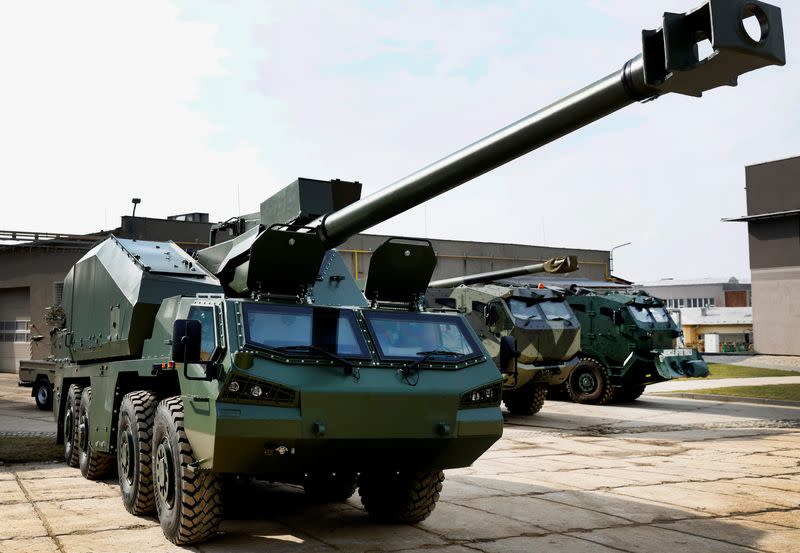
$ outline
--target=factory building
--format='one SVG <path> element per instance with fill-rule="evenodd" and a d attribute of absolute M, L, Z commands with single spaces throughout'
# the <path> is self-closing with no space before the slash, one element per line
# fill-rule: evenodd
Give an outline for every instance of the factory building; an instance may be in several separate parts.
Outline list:
<path fill-rule="evenodd" d="M 45 319 L 46 308 L 62 302 L 63 280 L 71 266 L 95 244 L 112 234 L 118 237 L 160 241 L 171 240 L 190 252 L 207 246 L 211 227 L 206 213 L 189 213 L 162 219 L 124 216 L 118 228 L 86 235 L 9 231 L 0 231 L 0 372 L 15 372 L 21 359 L 46 359 L 50 352 L 49 328 Z M 580 265 L 579 271 L 565 276 L 590 281 L 608 281 L 609 251 L 544 247 L 519 244 L 488 243 L 431 239 L 437 255 L 437 266 L 433 278 L 442 278 L 537 263 L 556 256 L 577 255 Z M 337 248 L 351 271 L 359 279 L 366 279 L 372 252 L 389 237 L 365 234 L 355 236 Z"/>
<path fill-rule="evenodd" d="M 751 284 L 744 280 L 740 280 L 734 277 L 726 278 L 712 278 L 688 279 L 677 279 L 667 278 L 655 281 L 637 283 L 633 286 L 637 290 L 641 290 L 666 301 L 668 308 L 737 307 L 751 307 Z"/>
<path fill-rule="evenodd" d="M 785 355 L 800 355 L 800 238 L 800 156 L 745 167 L 747 216 L 724 220 L 747 223 L 751 274 L 754 339 L 754 348 L 758 353 Z"/>

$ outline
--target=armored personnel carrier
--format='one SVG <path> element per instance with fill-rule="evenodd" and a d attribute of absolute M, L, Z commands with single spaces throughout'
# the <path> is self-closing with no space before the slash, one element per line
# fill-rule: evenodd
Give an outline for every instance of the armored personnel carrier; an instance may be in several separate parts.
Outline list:
<path fill-rule="evenodd" d="M 98 478 L 116 467 L 125 508 L 136 514 L 157 513 L 166 538 L 181 545 L 213 537 L 222 516 L 221 476 L 243 474 L 303 484 L 309 493 L 334 499 L 349 497 L 357 486 L 367 513 L 380 519 L 410 522 L 422 520 L 435 508 L 445 468 L 469 465 L 501 435 L 500 395 L 502 380 L 493 360 L 461 314 L 423 310 L 422 299 L 434 267 L 435 253 L 426 241 L 392 239 L 375 251 L 363 295 L 334 249 L 349 237 L 626 106 L 672 92 L 696 96 L 715 87 L 735 84 L 738 75 L 764 66 L 785 63 L 780 10 L 757 0 L 710 1 L 688 14 L 666 14 L 661 28 L 643 33 L 643 51 L 608 76 L 364 198 L 357 183 L 301 179 L 261 204 L 258 220 L 232 221 L 229 241 L 219 241 L 193 259 L 173 244 L 109 238 L 89 251 L 64 279 L 66 326 L 59 334 L 53 410 L 66 459 L 88 478 Z M 749 39 L 741 21 L 754 14 L 762 24 L 761 40 Z M 699 60 L 696 43 L 708 37 L 714 54 Z"/>
<path fill-rule="evenodd" d="M 645 293 L 597 292 L 572 285 L 568 290 L 567 302 L 571 307 L 581 324 L 581 341 L 580 362 L 567 381 L 567 391 L 574 401 L 584 402 L 587 396 L 601 396 L 603 403 L 613 398 L 616 401 L 633 401 L 643 393 L 646 385 L 680 377 L 704 377 L 708 375 L 708 366 L 696 349 L 675 347 L 675 342 L 682 332 L 669 315 L 662 300 L 650 296 Z"/>
<path fill-rule="evenodd" d="M 449 297 L 434 299 L 437 303 L 452 307 L 463 313 L 497 364 L 503 376 L 503 401 L 511 415 L 533 415 L 542 408 L 548 388 L 561 385 L 578 363 L 578 353 L 580 349 L 580 323 L 565 300 L 565 294 L 545 287 L 512 284 L 501 280 L 523 275 L 539 273 L 566 273 L 579 269 L 574 255 L 562 258 L 555 258 L 539 264 L 430 282 L 430 289 L 449 289 Z"/>

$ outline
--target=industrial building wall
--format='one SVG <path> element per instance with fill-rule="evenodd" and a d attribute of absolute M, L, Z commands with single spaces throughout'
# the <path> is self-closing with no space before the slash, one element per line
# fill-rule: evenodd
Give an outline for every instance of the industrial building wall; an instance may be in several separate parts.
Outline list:
<path fill-rule="evenodd" d="M 15 308 L 15 316 L 30 321 L 30 337 L 43 336 L 41 341 L 15 345 L 15 355 L 24 355 L 22 359 L 45 359 L 50 353 L 49 329 L 45 321 L 45 309 L 55 303 L 58 289 L 70 267 L 84 254 L 85 250 L 51 250 L 44 248 L 35 248 L 25 249 L 20 248 L 0 253 L 0 292 L 10 289 L 25 289 L 27 294 L 23 311 Z M 9 358 L 0 363 L 0 372 L 16 372 L 18 367 Z M 5 304 L 0 293 L 0 309 Z M 17 298 L 14 305 L 20 305 Z"/>
<path fill-rule="evenodd" d="M 785 159 L 746 167 L 746 184 L 748 216 L 768 216 L 760 220 L 748 221 L 750 263 L 752 279 L 752 295 L 754 334 L 754 347 L 757 352 L 768 354 L 800 355 L 800 248 L 800 216 L 793 210 L 800 210 L 800 157 Z"/>
<path fill-rule="evenodd" d="M 752 269 L 753 324 L 754 328 L 754 347 L 756 352 L 781 355 L 800 355 L 800 293 L 800 266 L 766 269 Z"/>
<path fill-rule="evenodd" d="M 29 329 L 30 323 L 30 292 L 28 287 L 0 288 L 0 372 L 15 372 L 20 359 L 28 359 L 30 355 Z"/>
<path fill-rule="evenodd" d="M 540 262 L 555 257 L 566 255 L 578 255 L 580 270 L 563 276 L 574 278 L 582 278 L 604 281 L 608 274 L 609 251 L 546 247 L 526 245 L 431 239 L 437 258 L 437 265 L 432 279 L 438 279 L 509 268 Z M 337 248 L 351 271 L 359 279 L 366 278 L 372 251 L 382 244 L 389 236 L 361 234 L 352 238 Z"/>

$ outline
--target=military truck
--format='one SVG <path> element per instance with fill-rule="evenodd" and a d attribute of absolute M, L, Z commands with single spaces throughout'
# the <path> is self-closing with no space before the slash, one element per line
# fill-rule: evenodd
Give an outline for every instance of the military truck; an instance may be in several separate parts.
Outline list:
<path fill-rule="evenodd" d="M 580 349 L 580 323 L 565 300 L 565 294 L 544 287 L 512 284 L 501 280 L 518 276 L 543 272 L 551 274 L 572 272 L 579 268 L 576 256 L 549 259 L 542 263 L 515 268 L 434 281 L 430 283 L 431 291 L 442 289 L 450 291 L 446 298 L 431 296 L 434 301 L 462 312 L 496 362 L 503 376 L 502 400 L 511 415 L 533 415 L 542 408 L 548 388 L 561 385 L 578 363 L 578 353 Z"/>
<path fill-rule="evenodd" d="M 581 323 L 581 343 L 580 362 L 566 383 L 568 394 L 574 401 L 586 402 L 588 398 L 601 398 L 596 403 L 604 403 L 612 399 L 619 401 L 633 401 L 641 395 L 648 384 L 684 377 L 704 377 L 708 375 L 708 366 L 696 349 L 675 347 L 676 339 L 681 336 L 681 331 L 665 309 L 664 302 L 643 292 L 633 293 L 611 291 L 599 292 L 573 285 L 568 288 L 567 301 Z"/>
<path fill-rule="evenodd" d="M 18 386 L 31 387 L 31 395 L 34 399 L 37 407 L 41 410 L 52 410 L 53 402 L 53 383 L 55 371 L 55 363 L 47 360 L 20 360 L 18 370 Z"/>
<path fill-rule="evenodd" d="M 245 473 L 277 481 L 303 483 L 308 493 L 341 500 L 357 487 L 368 514 L 379 519 L 412 522 L 424 519 L 436 504 L 446 468 L 469 465 L 501 435 L 500 395 L 502 380 L 492 359 L 461 314 L 424 310 L 421 302 L 434 267 L 435 254 L 426 240 L 391 239 L 374 252 L 363 295 L 334 248 L 349 237 L 626 106 L 671 92 L 698 96 L 707 89 L 735 84 L 737 75 L 768 65 L 785 64 L 780 9 L 755 0 L 711 1 L 688 14 L 666 14 L 661 28 L 643 33 L 643 51 L 612 74 L 364 198 L 356 182 L 299 180 L 263 203 L 257 224 L 232 222 L 231 240 L 219 242 L 192 258 L 174 244 L 108 238 L 88 252 L 71 270 L 64 283 L 66 326 L 58 335 L 54 414 L 66 459 L 88 478 L 100 478 L 116 465 L 124 506 L 134 514 L 157 513 L 166 538 L 185 545 L 212 537 L 222 517 L 221 477 Z M 741 17 L 756 14 L 764 29 L 761 41 L 748 38 Z M 696 42 L 709 37 L 715 53 L 699 60 Z"/>
<path fill-rule="evenodd" d="M 64 313 L 61 305 L 55 305 L 45 308 L 44 318 L 49 328 L 50 341 L 49 346 L 51 352 L 46 359 L 40 360 L 36 359 L 20 360 L 18 368 L 18 386 L 31 387 L 31 395 L 34 399 L 37 406 L 40 410 L 53 410 L 53 387 L 55 375 L 55 364 L 53 360 L 52 350 L 55 345 L 58 331 L 64 327 Z M 32 343 L 38 343 L 44 340 L 45 336 L 31 336 Z"/>

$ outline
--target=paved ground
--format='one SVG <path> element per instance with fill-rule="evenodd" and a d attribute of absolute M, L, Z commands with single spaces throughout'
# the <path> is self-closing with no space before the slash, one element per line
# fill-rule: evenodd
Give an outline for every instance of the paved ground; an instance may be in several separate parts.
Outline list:
<path fill-rule="evenodd" d="M 383 525 L 369 522 L 356 495 L 345 504 L 321 505 L 307 502 L 299 488 L 258 483 L 229 491 L 226 517 L 218 537 L 189 551 L 362 552 L 430 551 L 439 553 L 492 552 L 680 552 L 798 551 L 800 530 L 800 408 L 731 404 L 650 396 L 630 406 L 587 406 L 551 401 L 537 416 L 509 419 L 504 438 L 470 468 L 449 471 L 439 506 L 428 520 L 415 526 Z M 90 482 L 60 463 L 0 466 L 0 552 L 179 551 L 164 540 L 156 519 L 131 517 L 122 506 L 115 481 Z M 10 398 L 0 394 L 0 425 L 31 415 L 35 426 L 41 422 L 32 400 L 9 407 Z"/>
<path fill-rule="evenodd" d="M 800 384 L 800 375 L 796 376 L 776 377 L 737 378 L 719 379 L 709 379 L 699 378 L 687 380 L 676 380 L 657 383 L 647 386 L 646 390 L 648 393 L 659 392 L 686 391 L 714 388 L 720 388 L 744 386 L 778 385 L 795 384 Z"/>
<path fill-rule="evenodd" d="M 55 433 L 52 411 L 41 411 L 36 408 L 34 399 L 30 395 L 31 389 L 17 386 L 18 379 L 16 374 L 0 373 L 0 432 L 20 432 Z"/>
<path fill-rule="evenodd" d="M 710 363 L 717 363 L 746 366 L 753 367 L 800 371 L 800 357 L 796 356 L 754 355 L 725 355 L 703 354 L 703 358 Z"/>

